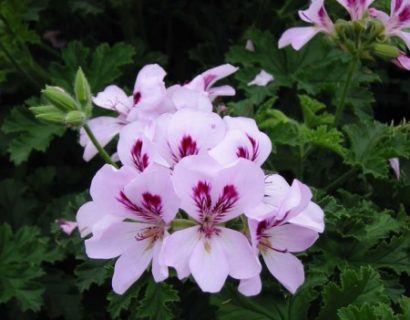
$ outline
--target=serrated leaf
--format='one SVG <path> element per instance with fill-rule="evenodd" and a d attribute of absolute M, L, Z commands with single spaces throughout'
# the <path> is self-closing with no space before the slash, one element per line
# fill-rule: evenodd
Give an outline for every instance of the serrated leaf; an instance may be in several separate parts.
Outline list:
<path fill-rule="evenodd" d="M 33 118 L 32 114 L 24 107 L 14 107 L 4 122 L 1 128 L 4 133 L 15 135 L 8 147 L 8 151 L 10 155 L 10 159 L 17 165 L 27 160 L 30 154 L 34 151 L 38 151 L 45 152 L 51 141 L 56 137 L 62 136 L 64 132 L 64 127 L 46 123 L 42 123 Z"/>
<path fill-rule="evenodd" d="M 339 286 L 332 282 L 331 282 L 324 287 L 323 296 L 323 308 L 320 310 L 319 319 L 324 320 L 336 318 L 338 310 L 343 307 L 351 305 L 355 305 L 359 306 L 367 302 L 388 302 L 388 298 L 384 290 L 383 284 L 378 273 L 373 269 L 369 267 L 361 267 L 359 270 L 347 269 L 341 272 L 341 285 Z"/>
<path fill-rule="evenodd" d="M 332 124 L 334 120 L 334 116 L 326 112 L 319 113 L 326 109 L 326 105 L 315 99 L 306 95 L 299 95 L 299 99 L 302 109 L 304 116 L 305 124 L 309 127 L 315 127 L 321 125 Z"/>
<path fill-rule="evenodd" d="M 92 284 L 100 285 L 104 283 L 111 274 L 109 271 L 111 267 L 110 261 L 105 261 L 87 260 L 82 263 L 76 267 L 74 273 L 77 278 L 76 278 L 75 282 L 81 293 L 85 291 L 89 289 Z"/>
<path fill-rule="evenodd" d="M 393 312 L 389 306 L 385 304 L 378 305 L 377 307 L 371 306 L 369 304 L 365 304 L 360 307 L 353 305 L 339 309 L 339 311 L 337 312 L 339 320 L 398 320 L 398 318 L 394 316 Z"/>
<path fill-rule="evenodd" d="M 171 285 L 164 283 L 155 283 L 154 281 L 150 280 L 147 287 L 145 292 L 144 297 L 139 303 L 138 308 L 136 312 L 136 316 L 143 319 L 147 318 L 151 320 L 166 320 L 175 319 L 175 316 L 171 308 L 172 304 L 179 301 L 178 293 Z"/>
<path fill-rule="evenodd" d="M 343 146 L 344 138 L 343 140 L 343 135 L 341 132 L 334 128 L 329 129 L 326 125 L 322 125 L 314 129 L 310 129 L 304 126 L 301 126 L 300 129 L 301 138 L 306 144 L 310 144 L 329 150 L 338 154 L 342 156 L 346 153 L 346 149 Z"/>

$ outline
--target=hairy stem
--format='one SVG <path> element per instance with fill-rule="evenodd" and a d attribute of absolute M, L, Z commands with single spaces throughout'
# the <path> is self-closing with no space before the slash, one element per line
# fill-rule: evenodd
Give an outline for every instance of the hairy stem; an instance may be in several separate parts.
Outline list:
<path fill-rule="evenodd" d="M 106 163 L 111 165 L 115 167 L 115 168 L 119 168 L 118 167 L 105 150 L 100 144 L 93 133 L 88 124 L 84 124 L 83 127 L 88 136 L 98 151 L 100 155 L 104 160 Z"/>
<path fill-rule="evenodd" d="M 347 77 L 342 93 L 341 97 L 338 104 L 337 105 L 334 123 L 334 126 L 337 127 L 340 121 L 344 109 L 347 96 L 351 88 L 352 81 L 359 59 L 355 56 L 350 63 Z"/>

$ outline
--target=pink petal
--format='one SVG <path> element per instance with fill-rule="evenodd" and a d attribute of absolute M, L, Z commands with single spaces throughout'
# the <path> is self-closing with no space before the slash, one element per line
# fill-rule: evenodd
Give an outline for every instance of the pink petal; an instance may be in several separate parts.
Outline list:
<path fill-rule="evenodd" d="M 229 273 L 229 266 L 224 251 L 219 242 L 215 237 L 210 239 L 203 239 L 196 244 L 189 261 L 189 267 L 193 277 L 202 291 L 213 293 L 219 292 L 222 288 Z"/>
<path fill-rule="evenodd" d="M 294 252 L 300 252 L 304 251 L 311 246 L 318 238 L 318 233 L 312 230 L 298 226 L 289 224 L 277 226 L 270 229 L 265 232 L 271 237 L 269 239 L 273 248 L 277 250 L 283 251 Z"/>
<path fill-rule="evenodd" d="M 410 49 L 410 32 L 398 31 L 400 32 L 395 32 L 394 35 L 396 35 L 396 36 L 401 38 L 405 43 L 408 48 Z"/>
<path fill-rule="evenodd" d="M 212 98 L 220 96 L 234 96 L 236 93 L 235 89 L 232 87 L 228 85 L 224 85 L 222 86 L 211 88 L 208 90 L 209 96 Z"/>
<path fill-rule="evenodd" d="M 135 282 L 136 282 L 147 268 L 152 259 L 153 253 L 153 249 L 149 249 L 150 245 L 150 240 L 144 240 L 142 241 L 136 241 L 133 246 L 129 248 L 130 249 L 120 256 L 115 265 L 114 273 L 112 281 L 113 290 L 118 294 L 122 294 Z"/>
<path fill-rule="evenodd" d="M 229 275 L 236 279 L 246 279 L 251 278 L 257 275 L 261 272 L 261 266 L 258 259 L 245 236 L 241 233 L 237 231 L 226 228 L 220 228 L 220 234 L 215 241 L 218 241 L 224 251 L 229 267 Z"/>
<path fill-rule="evenodd" d="M 271 82 L 274 80 L 274 76 L 262 69 L 255 77 L 252 81 L 248 83 L 248 86 L 256 85 L 257 86 L 266 86 Z"/>
<path fill-rule="evenodd" d="M 175 268 L 179 279 L 182 279 L 188 276 L 191 272 L 189 266 L 189 261 L 193 251 L 199 241 L 200 234 L 198 225 L 196 226 L 177 231 L 175 232 L 168 237 L 165 242 L 163 251 L 164 257 L 164 261 L 166 265 Z"/>
<path fill-rule="evenodd" d="M 93 97 L 94 104 L 102 108 L 112 110 L 124 115 L 127 115 L 129 111 L 133 106 L 133 102 L 132 97 L 128 97 L 123 90 L 118 87 L 119 86 L 111 85 L 104 89 L 104 91 L 98 93 L 96 97 Z"/>
<path fill-rule="evenodd" d="M 185 87 L 179 86 L 174 86 L 168 89 L 168 93 L 173 103 L 178 110 L 188 108 L 202 111 L 211 112 L 213 108 L 212 104 L 208 96 L 203 93 L 204 92 L 189 89 Z"/>
<path fill-rule="evenodd" d="M 71 235 L 72 233 L 77 227 L 78 226 L 77 222 L 64 219 L 60 219 L 56 220 L 57 225 L 58 224 L 62 231 L 68 235 Z"/>
<path fill-rule="evenodd" d="M 162 168 L 157 168 L 156 170 L 150 171 L 146 171 L 140 174 L 124 188 L 124 193 L 129 200 L 136 206 L 140 208 L 145 208 L 144 212 L 148 211 L 150 215 L 149 218 L 136 212 L 130 211 L 127 216 L 138 221 L 151 221 L 150 217 L 154 216 L 162 220 L 167 223 L 171 222 L 175 217 L 179 207 L 180 202 L 174 190 L 171 180 L 171 173 L 168 169 Z M 155 215 L 157 208 L 160 216 Z M 152 210 L 148 208 L 153 208 L 153 212 Z"/>
<path fill-rule="evenodd" d="M 122 254 L 135 244 L 137 242 L 136 237 L 141 230 L 149 226 L 144 224 L 129 222 L 119 222 L 111 225 L 101 233 L 85 241 L 86 253 L 88 257 L 96 259 L 108 259 L 116 257 Z"/>
<path fill-rule="evenodd" d="M 401 53 L 399 57 L 392 61 L 396 66 L 405 70 L 409 70 L 410 72 L 410 57 L 407 56 L 403 53 Z"/>
<path fill-rule="evenodd" d="M 152 268 L 152 272 L 155 282 L 160 282 L 168 278 L 168 268 L 165 264 L 163 254 L 163 241 L 157 240 L 154 245 L 153 250 Z"/>
<path fill-rule="evenodd" d="M 299 181 L 295 179 L 292 184 L 285 198 L 281 204 L 278 211 L 277 215 L 277 219 L 284 219 L 288 220 L 294 217 L 299 214 L 302 210 L 306 209 L 312 197 L 312 193 L 308 187 Z"/>
<path fill-rule="evenodd" d="M 87 123 L 98 141 L 102 147 L 106 146 L 119 132 L 124 125 L 124 124 L 120 118 L 108 117 L 104 116 L 91 119 Z M 83 157 L 86 162 L 90 160 L 99 153 L 91 141 L 83 128 L 80 128 L 80 145 L 84 147 L 84 152 Z"/>
<path fill-rule="evenodd" d="M 289 253 L 282 253 L 276 252 L 272 250 L 267 250 L 263 257 L 266 264 L 271 274 L 289 291 L 294 294 L 297 290 L 303 283 L 305 278 L 303 264 L 296 257 Z"/>
<path fill-rule="evenodd" d="M 255 48 L 253 43 L 252 40 L 248 39 L 246 42 L 245 49 L 252 52 L 255 52 Z"/>
<path fill-rule="evenodd" d="M 243 279 L 241 280 L 238 288 L 239 292 L 246 296 L 255 296 L 257 295 L 261 292 L 262 288 L 261 277 L 258 275 L 254 277 L 249 279 Z"/>
<path fill-rule="evenodd" d="M 320 233 L 324 232 L 324 213 L 322 209 L 318 205 L 313 202 L 309 202 L 307 208 L 297 215 L 292 218 L 288 220 L 288 222 L 299 226 L 307 228 Z"/>
<path fill-rule="evenodd" d="M 227 77 L 236 72 L 239 68 L 236 67 L 230 64 L 225 64 L 210 69 L 201 74 L 205 81 L 205 90 L 208 91 L 213 85 L 216 82 L 223 78 Z"/>
<path fill-rule="evenodd" d="M 289 29 L 284 32 L 279 40 L 279 47 L 280 49 L 290 45 L 296 50 L 299 50 L 318 33 L 320 32 L 320 29 L 313 27 L 298 27 Z"/>

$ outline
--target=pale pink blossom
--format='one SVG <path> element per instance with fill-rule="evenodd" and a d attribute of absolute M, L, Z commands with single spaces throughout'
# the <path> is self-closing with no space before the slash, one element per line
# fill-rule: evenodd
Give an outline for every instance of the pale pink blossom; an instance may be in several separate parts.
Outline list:
<path fill-rule="evenodd" d="M 258 166 L 248 160 L 240 159 L 230 167 L 223 167 L 210 157 L 206 156 L 191 156 L 185 158 L 176 165 L 172 178 L 175 190 L 181 201 L 181 207 L 192 219 L 196 221 L 197 225 L 183 230 L 174 232 L 166 241 L 164 249 L 164 260 L 167 265 L 175 268 L 179 279 L 187 277 L 191 274 L 201 289 L 206 292 L 216 292 L 220 291 L 228 275 L 236 279 L 249 279 L 260 273 L 261 267 L 247 239 L 242 233 L 225 227 L 224 223 L 237 217 L 249 208 L 262 201 L 263 193 L 263 172 Z"/>
<path fill-rule="evenodd" d="M 278 220 L 273 216 L 259 222 L 255 220 L 249 220 L 249 231 L 252 241 L 253 247 L 258 254 L 260 253 L 270 273 L 289 291 L 294 294 L 303 283 L 305 278 L 303 265 L 301 261 L 292 254 L 305 251 L 318 239 L 318 233 L 314 230 L 291 224 L 287 218 Z M 255 276 L 241 281 L 238 289 L 243 295 L 251 296 L 259 294 L 262 288 L 260 276 Z"/>
<path fill-rule="evenodd" d="M 378 19 L 384 24 L 385 28 L 385 34 L 392 37 L 399 37 L 405 42 L 406 46 L 410 49 L 410 32 L 402 31 L 410 27 L 410 0 L 392 0 L 391 5 L 391 9 L 390 16 L 384 12 L 373 8 L 372 7 L 370 12 L 372 16 Z"/>
<path fill-rule="evenodd" d="M 246 212 L 247 216 L 253 219 L 262 220 L 273 215 L 277 221 L 285 221 L 303 227 L 311 229 L 317 232 L 323 232 L 324 228 L 324 214 L 322 210 L 318 205 L 311 201 L 312 194 L 309 188 L 299 181 L 295 179 L 290 186 L 284 178 L 277 174 L 269 175 L 265 178 L 265 193 L 263 203 L 251 209 Z"/>
<path fill-rule="evenodd" d="M 163 160 L 167 163 L 169 167 L 172 167 L 182 159 L 188 156 L 201 154 L 205 154 L 222 140 L 225 134 L 225 123 L 216 113 L 200 111 L 192 109 L 182 109 L 173 114 L 166 114 L 162 116 L 155 121 L 155 131 L 153 141 L 157 149 Z"/>
<path fill-rule="evenodd" d="M 101 259 L 108 259 L 119 257 L 116 262 L 112 282 L 113 289 L 117 294 L 122 294 L 138 279 L 151 263 L 154 280 L 158 282 L 168 278 L 168 270 L 163 261 L 162 252 L 163 241 L 168 235 L 167 231 L 169 224 L 175 217 L 179 206 L 179 199 L 174 192 L 169 171 L 164 168 L 140 174 L 115 195 L 107 195 L 106 201 L 100 201 L 101 210 L 111 212 L 114 201 L 121 207 L 121 211 L 113 214 L 122 216 L 124 220 L 112 223 L 106 228 L 93 233 L 93 237 L 85 241 L 86 253 L 90 258 Z"/>
<path fill-rule="evenodd" d="M 333 23 L 328 15 L 324 6 L 324 0 L 312 0 L 310 7 L 306 10 L 302 11 L 299 11 L 299 17 L 304 21 L 313 24 L 313 26 L 307 27 L 299 27 L 293 28 L 286 30 L 279 40 L 279 48 L 282 48 L 291 45 L 295 50 L 299 50 L 309 41 L 317 34 L 321 32 L 324 33 L 330 34 L 334 32 L 334 27 Z"/>
<path fill-rule="evenodd" d="M 248 86 L 254 86 L 252 85 L 261 86 L 265 86 L 267 85 L 274 80 L 274 76 L 262 69 L 255 77 L 253 80 L 248 83 Z"/>
<path fill-rule="evenodd" d="M 228 129 L 223 140 L 210 150 L 209 154 L 221 164 L 226 165 L 235 161 L 239 158 L 244 158 L 254 162 L 261 166 L 271 153 L 272 147 L 271 141 L 267 135 L 259 130 L 255 121 L 250 118 L 225 116 L 224 121 Z"/>
<path fill-rule="evenodd" d="M 68 235 L 71 235 L 74 230 L 78 227 L 78 225 L 76 221 L 72 221 L 64 219 L 59 219 L 55 221 L 63 232 Z"/>
<path fill-rule="evenodd" d="M 389 162 L 390 166 L 392 169 L 395 175 L 398 180 L 400 179 L 400 165 L 399 158 L 392 158 L 388 160 L 390 161 Z"/>
<path fill-rule="evenodd" d="M 337 2 L 341 4 L 349 13 L 353 21 L 356 20 L 361 20 L 371 4 L 372 4 L 374 0 L 337 0 Z"/>
<path fill-rule="evenodd" d="M 405 54 L 406 53 L 400 52 L 400 55 L 396 59 L 392 61 L 395 65 L 402 69 L 410 71 L 410 57 Z"/>

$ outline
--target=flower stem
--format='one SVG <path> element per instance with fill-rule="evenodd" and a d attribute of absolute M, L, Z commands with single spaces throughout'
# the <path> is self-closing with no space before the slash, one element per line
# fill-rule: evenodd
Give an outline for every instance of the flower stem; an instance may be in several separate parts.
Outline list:
<path fill-rule="evenodd" d="M 337 127 L 338 125 L 344 109 L 347 96 L 350 90 L 354 73 L 356 69 L 359 60 L 355 55 L 349 65 L 349 66 L 347 78 L 343 89 L 341 97 L 337 106 L 336 111 L 334 123 L 334 126 Z"/>
<path fill-rule="evenodd" d="M 98 141 L 90 128 L 87 123 L 83 125 L 83 127 L 88 136 L 98 151 L 100 155 L 104 160 L 107 163 L 115 167 L 115 168 L 119 168 L 118 167 Z"/>
<path fill-rule="evenodd" d="M 172 229 L 176 230 L 180 230 L 186 228 L 194 226 L 197 224 L 195 221 L 186 219 L 174 219 L 172 222 Z"/>
<path fill-rule="evenodd" d="M 327 192 L 329 192 L 331 191 L 344 182 L 353 174 L 356 173 L 356 168 L 352 168 L 349 170 L 331 183 L 323 189 Z"/>

